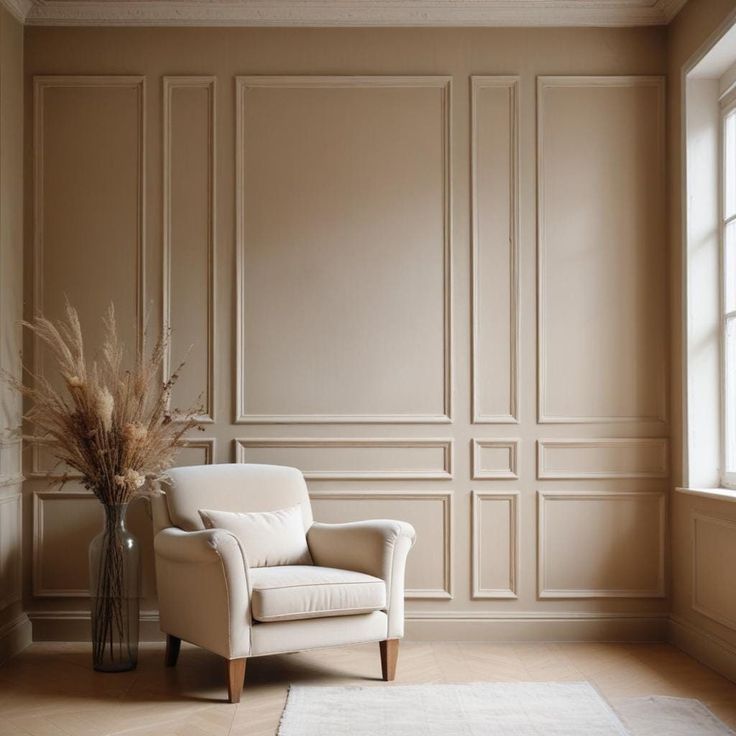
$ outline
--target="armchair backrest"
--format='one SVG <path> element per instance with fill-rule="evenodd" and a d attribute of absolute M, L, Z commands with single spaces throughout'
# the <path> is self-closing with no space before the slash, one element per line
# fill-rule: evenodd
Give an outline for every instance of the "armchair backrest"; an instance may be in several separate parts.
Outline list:
<path fill-rule="evenodd" d="M 306 531 L 311 526 L 313 519 L 307 488 L 303 475 L 298 469 L 284 466 L 236 463 L 182 467 L 169 470 L 164 485 L 168 513 L 173 525 L 187 531 L 201 530 L 205 528 L 198 513 L 199 509 L 205 509 L 246 513 L 277 510 L 300 504 Z"/>

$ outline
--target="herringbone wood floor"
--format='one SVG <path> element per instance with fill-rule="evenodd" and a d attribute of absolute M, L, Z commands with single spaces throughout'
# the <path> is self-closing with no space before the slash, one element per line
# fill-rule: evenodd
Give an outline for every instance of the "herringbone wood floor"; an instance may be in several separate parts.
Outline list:
<path fill-rule="evenodd" d="M 242 702 L 238 705 L 227 705 L 223 660 L 193 647 L 183 646 L 177 669 L 163 668 L 163 645 L 143 644 L 138 670 L 109 676 L 92 672 L 88 646 L 81 644 L 36 644 L 0 668 L 0 736 L 98 736 L 123 733 L 129 736 L 268 736 L 275 733 L 289 683 L 324 685 L 346 684 L 391 687 L 380 681 L 378 645 L 370 645 L 249 660 Z M 590 681 L 608 698 L 655 694 L 699 698 L 732 727 L 736 727 L 736 686 L 672 647 L 664 644 L 510 644 L 406 642 L 402 642 L 396 683 L 491 681 Z"/>

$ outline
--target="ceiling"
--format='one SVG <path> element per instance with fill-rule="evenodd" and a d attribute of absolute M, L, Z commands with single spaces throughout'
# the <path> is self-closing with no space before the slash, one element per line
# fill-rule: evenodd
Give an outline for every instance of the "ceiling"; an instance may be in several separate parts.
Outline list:
<path fill-rule="evenodd" d="M 0 0 L 15 16 L 28 25 L 52 25 L 75 26 L 93 25 L 148 26 L 303 26 L 307 27 L 420 26 L 640 26 L 664 25 L 669 22 L 684 4 L 686 0 Z"/>

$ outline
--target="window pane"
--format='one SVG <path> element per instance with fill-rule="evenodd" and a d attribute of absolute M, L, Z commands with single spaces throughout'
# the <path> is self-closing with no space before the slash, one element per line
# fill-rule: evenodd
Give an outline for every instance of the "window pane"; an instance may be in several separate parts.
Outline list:
<path fill-rule="evenodd" d="M 724 390 L 725 460 L 725 471 L 731 473 L 736 471 L 736 316 L 727 320 L 725 327 L 725 375 Z"/>
<path fill-rule="evenodd" d="M 728 114 L 724 122 L 724 184 L 725 188 L 724 203 L 724 218 L 727 218 L 736 213 L 736 111 Z"/>
<path fill-rule="evenodd" d="M 736 307 L 736 221 L 732 221 L 726 227 L 724 239 L 723 288 L 724 288 L 725 310 L 727 312 L 733 311 Z"/>

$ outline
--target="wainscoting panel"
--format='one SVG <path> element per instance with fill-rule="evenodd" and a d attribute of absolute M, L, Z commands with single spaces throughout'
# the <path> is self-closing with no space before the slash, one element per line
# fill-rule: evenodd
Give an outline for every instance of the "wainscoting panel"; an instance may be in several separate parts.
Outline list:
<path fill-rule="evenodd" d="M 666 521 L 665 492 L 624 491 L 550 491 L 538 492 L 538 593 L 540 598 L 656 598 L 665 596 L 664 574 Z"/>
<path fill-rule="evenodd" d="M 21 515 L 22 497 L 20 493 L 11 493 L 13 494 L 0 496 L 0 611 L 21 598 Z"/>
<path fill-rule="evenodd" d="M 382 479 L 452 479 L 453 443 L 448 439 L 371 439 L 238 439 L 234 441 L 236 462 L 250 462 L 270 464 L 290 465 L 301 469 L 307 479 L 339 480 Z"/>
<path fill-rule="evenodd" d="M 493 77 L 473 76 L 472 81 L 471 104 L 472 229 L 473 286 L 472 319 L 473 357 L 473 421 L 477 423 L 506 423 L 518 421 L 519 339 L 518 221 L 519 217 L 518 178 L 519 156 L 519 122 L 518 77 Z"/>
<path fill-rule="evenodd" d="M 473 599 L 492 598 L 518 598 L 520 534 L 519 503 L 520 492 L 516 491 L 472 491 L 472 595 Z"/>
<path fill-rule="evenodd" d="M 539 420 L 544 423 L 627 422 L 664 421 L 666 404 L 666 324 L 664 227 L 664 79 L 659 77 L 540 77 L 538 81 L 538 222 Z"/>
<path fill-rule="evenodd" d="M 452 493 L 448 491 L 389 490 L 385 491 L 367 491 L 311 492 L 315 520 L 320 522 L 339 523 L 364 519 L 389 518 L 400 519 L 411 523 L 417 531 L 417 541 L 408 558 L 406 577 L 406 598 L 411 599 L 452 599 Z"/>
<path fill-rule="evenodd" d="M 175 466 L 179 467 L 197 465 L 211 464 L 215 462 L 215 458 L 216 438 L 196 438 L 194 439 L 185 439 L 180 442 L 180 448 L 176 457 Z"/>
<path fill-rule="evenodd" d="M 471 443 L 472 451 L 472 479 L 518 479 L 519 448 L 520 440 L 516 439 L 472 439 Z"/>
<path fill-rule="evenodd" d="M 237 92 L 237 422 L 449 422 L 451 397 L 450 146 L 450 79 L 446 77 L 305 77 L 239 77 Z"/>
<path fill-rule="evenodd" d="M 537 444 L 537 479 L 567 479 L 666 478 L 669 472 L 667 439 L 607 439 L 549 439 L 539 440 Z"/>
<path fill-rule="evenodd" d="M 99 345 L 102 332 L 101 317 L 114 302 L 120 338 L 131 352 L 142 338 L 144 313 L 145 91 L 144 77 L 118 76 L 35 76 L 33 134 L 34 156 L 33 221 L 33 311 L 55 320 L 63 315 L 67 297 L 78 309 L 88 345 Z M 36 341 L 33 354 L 34 372 L 46 375 L 47 358 Z M 38 475 L 52 470 L 34 445 L 32 471 Z"/>
<path fill-rule="evenodd" d="M 165 374 L 169 375 L 181 361 L 186 360 L 186 370 L 182 371 L 172 397 L 172 407 L 184 410 L 201 403 L 203 421 L 214 421 L 214 347 L 215 191 L 215 77 L 165 77 L 163 83 L 163 288 L 164 325 L 171 327 L 171 343 L 165 357 Z"/>
<path fill-rule="evenodd" d="M 717 518 L 694 512 L 692 519 L 693 541 L 692 547 L 693 561 L 692 606 L 694 610 L 732 630 L 736 630 L 736 590 L 733 584 L 733 565 L 730 561 L 736 560 L 736 522 Z"/>

